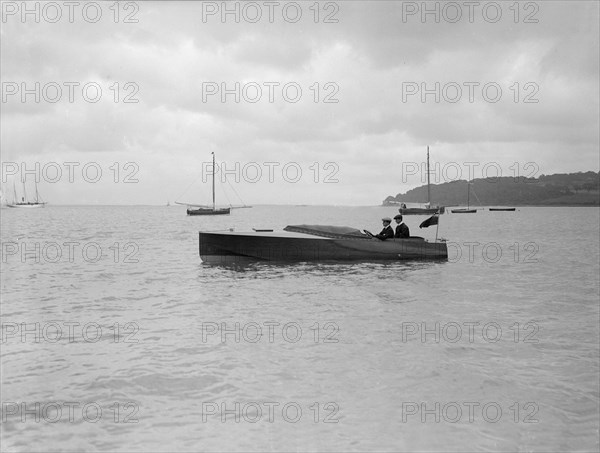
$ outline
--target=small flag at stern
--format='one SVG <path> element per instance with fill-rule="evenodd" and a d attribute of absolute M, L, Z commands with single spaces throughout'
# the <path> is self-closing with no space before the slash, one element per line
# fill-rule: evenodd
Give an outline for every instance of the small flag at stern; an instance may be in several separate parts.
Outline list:
<path fill-rule="evenodd" d="M 426 228 L 432 225 L 437 225 L 439 220 L 439 216 L 436 214 L 435 214 L 421 223 L 419 226 L 419 228 Z"/>

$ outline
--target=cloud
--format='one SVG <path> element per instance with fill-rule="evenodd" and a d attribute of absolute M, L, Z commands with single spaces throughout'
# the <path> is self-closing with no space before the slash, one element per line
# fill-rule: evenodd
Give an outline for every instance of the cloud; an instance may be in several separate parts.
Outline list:
<path fill-rule="evenodd" d="M 1 105 L 2 160 L 94 159 L 139 162 L 149 179 L 123 195 L 114 184 L 103 187 L 105 199 L 141 204 L 164 198 L 166 184 L 172 193 L 181 192 L 213 150 L 228 162 L 299 162 L 306 169 L 313 163 L 336 162 L 341 178 L 335 185 L 303 184 L 239 184 L 257 203 L 282 202 L 378 203 L 384 196 L 411 188 L 397 178 L 404 161 L 423 162 L 425 145 L 431 145 L 438 162 L 500 162 L 505 169 L 515 162 L 537 162 L 545 174 L 554 171 L 598 170 L 599 127 L 598 115 L 599 41 L 597 2 L 500 3 L 501 18 L 488 1 L 469 9 L 463 2 L 354 2 L 299 3 L 303 15 L 296 21 L 295 8 L 285 1 L 270 10 L 260 1 L 261 19 L 250 23 L 257 7 L 244 2 L 227 2 L 228 15 L 222 16 L 223 2 L 140 2 L 126 11 L 121 3 L 118 24 L 108 4 L 102 4 L 102 19 L 92 24 L 76 14 L 72 24 L 64 17 L 58 22 L 23 20 L 17 15 L 6 17 L 2 27 L 2 61 L 3 101 Z M 96 103 L 85 99 L 85 84 L 98 84 L 103 92 Z M 78 191 L 55 191 L 65 203 L 78 203 Z M 60 101 L 47 102 L 55 83 L 64 88 Z M 22 103 L 21 87 L 35 91 L 38 82 L 40 102 L 30 92 Z M 77 84 L 70 102 L 67 84 Z M 578 159 L 568 158 L 568 150 L 577 150 Z M 7 91 L 16 85 L 20 91 L 12 96 Z M 125 17 L 137 19 L 137 23 L 125 23 Z"/>

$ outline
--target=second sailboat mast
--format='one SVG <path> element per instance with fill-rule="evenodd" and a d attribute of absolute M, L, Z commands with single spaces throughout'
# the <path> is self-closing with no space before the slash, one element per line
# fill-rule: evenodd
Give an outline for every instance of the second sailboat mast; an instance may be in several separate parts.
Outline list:
<path fill-rule="evenodd" d="M 427 146 L 427 195 L 428 193 L 427 202 L 429 208 L 430 206 L 430 176 L 429 157 L 429 146 Z"/>
<path fill-rule="evenodd" d="M 213 162 L 212 182 L 212 197 L 213 211 L 215 211 L 215 170 L 216 172 L 215 163 L 215 157 L 214 152 L 212 152 Z"/>

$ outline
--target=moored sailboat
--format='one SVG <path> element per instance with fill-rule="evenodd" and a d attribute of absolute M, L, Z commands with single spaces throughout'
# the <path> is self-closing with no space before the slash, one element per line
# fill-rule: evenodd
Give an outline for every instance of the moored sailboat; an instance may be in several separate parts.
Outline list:
<path fill-rule="evenodd" d="M 217 208 L 215 198 L 215 174 L 216 170 L 215 161 L 215 156 L 213 151 L 212 154 L 212 207 L 207 206 L 203 205 L 199 205 L 186 203 L 182 203 L 176 202 L 178 204 L 184 204 L 188 206 L 187 211 L 187 215 L 193 216 L 202 215 L 230 215 L 231 207 L 223 208 Z"/>
<path fill-rule="evenodd" d="M 29 201 L 27 197 L 25 184 L 23 181 L 23 196 L 21 197 L 21 201 L 17 201 L 18 196 L 14 184 L 13 185 L 14 197 L 12 203 L 7 203 L 6 206 L 10 208 L 41 208 L 45 207 L 46 202 L 42 201 L 38 191 L 37 182 L 36 180 L 35 185 L 35 197 L 34 201 Z"/>
<path fill-rule="evenodd" d="M 445 211 L 445 208 L 443 206 L 439 206 L 431 207 L 431 200 L 430 177 L 429 154 L 429 145 L 427 148 L 427 202 L 424 207 L 407 207 L 405 203 L 400 203 L 399 213 L 403 215 L 430 215 L 438 213 L 442 215 Z M 397 204 L 397 202 L 392 204 Z"/>
<path fill-rule="evenodd" d="M 463 208 L 453 209 L 450 211 L 453 213 L 476 213 L 478 209 L 470 209 L 470 182 L 468 182 L 467 185 L 467 209 Z"/>

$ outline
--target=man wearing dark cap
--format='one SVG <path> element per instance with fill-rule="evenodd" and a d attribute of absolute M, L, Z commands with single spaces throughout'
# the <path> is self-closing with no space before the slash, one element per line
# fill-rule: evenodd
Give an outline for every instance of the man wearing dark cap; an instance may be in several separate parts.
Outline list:
<path fill-rule="evenodd" d="M 408 226 L 403 222 L 403 217 L 400 213 L 393 218 L 395 219 L 397 224 L 394 237 L 397 238 L 409 238 L 410 234 Z"/>
<path fill-rule="evenodd" d="M 390 238 L 394 238 L 394 232 L 391 226 L 391 218 L 387 217 L 383 217 L 385 218 L 382 218 L 383 228 L 381 232 L 375 236 L 377 238 L 381 240 L 385 240 Z"/>

